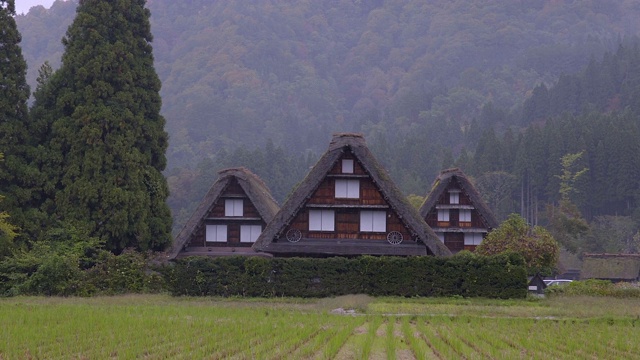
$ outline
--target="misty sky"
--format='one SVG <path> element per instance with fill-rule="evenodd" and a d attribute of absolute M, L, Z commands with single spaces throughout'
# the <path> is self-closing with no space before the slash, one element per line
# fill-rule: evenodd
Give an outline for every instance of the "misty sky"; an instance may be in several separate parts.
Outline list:
<path fill-rule="evenodd" d="M 31 7 L 38 5 L 42 5 L 46 8 L 49 8 L 55 0 L 17 0 L 15 1 L 16 9 L 16 13 L 19 14 L 24 13 L 26 14 Z"/>

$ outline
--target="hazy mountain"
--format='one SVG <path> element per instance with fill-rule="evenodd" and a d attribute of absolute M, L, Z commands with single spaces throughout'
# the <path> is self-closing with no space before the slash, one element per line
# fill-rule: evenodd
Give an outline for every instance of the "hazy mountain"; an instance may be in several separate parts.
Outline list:
<path fill-rule="evenodd" d="M 592 57 L 598 58 L 607 50 L 615 50 L 620 37 L 640 33 L 640 8 L 634 0 L 553 1 L 505 0 L 483 1 L 365 1 L 341 0 L 314 2 L 261 1 L 257 2 L 193 0 L 178 1 L 152 0 L 147 3 L 152 15 L 153 44 L 157 71 L 163 83 L 163 112 L 167 119 L 171 145 L 168 155 L 171 167 L 195 162 L 222 147 L 262 146 L 267 138 L 291 151 L 322 150 L 333 131 L 361 131 L 372 138 L 381 131 L 391 139 L 429 121 L 452 122 L 463 129 L 478 115 L 482 105 L 488 101 L 505 109 L 515 109 L 538 82 L 552 83 L 562 73 L 573 73 L 583 68 Z M 38 6 L 17 20 L 23 39 L 24 54 L 29 66 L 28 81 L 33 84 L 39 66 L 46 60 L 56 67 L 63 49 L 59 42 L 74 14 L 74 1 L 58 1 L 48 10 Z"/>

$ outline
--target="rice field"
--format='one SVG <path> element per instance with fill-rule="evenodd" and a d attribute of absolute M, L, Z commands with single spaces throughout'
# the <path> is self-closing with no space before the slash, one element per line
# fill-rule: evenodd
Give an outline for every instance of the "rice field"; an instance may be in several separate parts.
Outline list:
<path fill-rule="evenodd" d="M 640 301 L 630 299 L 590 298 L 557 298 L 538 300 L 426 299 L 372 298 L 358 295 L 319 300 L 279 299 L 273 300 L 251 299 L 174 298 L 161 295 L 126 296 L 90 298 L 12 298 L 0 300 L 0 359 L 551 359 L 640 359 Z"/>

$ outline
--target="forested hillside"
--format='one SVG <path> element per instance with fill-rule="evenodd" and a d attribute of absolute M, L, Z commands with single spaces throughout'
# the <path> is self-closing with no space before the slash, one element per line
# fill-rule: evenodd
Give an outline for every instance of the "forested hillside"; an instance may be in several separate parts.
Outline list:
<path fill-rule="evenodd" d="M 215 171 L 223 167 L 246 165 L 263 178 L 280 202 L 305 173 L 336 130 L 364 132 L 369 145 L 404 192 L 425 195 L 438 170 L 456 164 L 474 176 L 502 217 L 513 210 L 528 213 L 530 221 L 544 221 L 545 204 L 556 204 L 560 198 L 561 157 L 585 151 L 578 161 L 590 169 L 573 187 L 572 200 L 589 220 L 606 215 L 632 215 L 640 192 L 633 171 L 617 171 L 638 165 L 617 153 L 632 151 L 622 141 L 637 141 L 637 85 L 638 71 L 632 44 L 619 50 L 620 43 L 640 34 L 640 7 L 635 0 L 564 1 L 560 0 L 424 1 L 414 0 L 261 2 L 190 0 L 181 1 L 149 0 L 156 71 L 162 82 L 163 112 L 170 137 L 167 174 L 172 193 L 170 204 L 179 225 L 215 178 Z M 62 49 L 59 41 L 74 15 L 74 2 L 57 1 L 49 11 L 38 7 L 15 19 L 23 36 L 23 52 L 29 66 L 28 79 L 33 88 L 38 68 L 46 59 L 56 68 Z M 596 192 L 597 201 L 587 198 Z"/>

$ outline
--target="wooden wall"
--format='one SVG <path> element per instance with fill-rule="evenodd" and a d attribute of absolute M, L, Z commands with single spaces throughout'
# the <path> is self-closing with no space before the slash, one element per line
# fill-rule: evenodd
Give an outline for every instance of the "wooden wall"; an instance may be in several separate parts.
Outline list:
<path fill-rule="evenodd" d="M 241 225 L 261 225 L 263 230 L 267 224 L 262 220 L 258 211 L 235 178 L 233 178 L 222 192 L 216 201 L 211 210 L 205 217 L 192 235 L 188 243 L 190 246 L 199 247 L 210 246 L 208 247 L 237 246 L 243 247 L 252 245 L 252 243 L 240 243 L 240 229 Z M 225 214 L 225 199 L 243 199 L 243 214 L 242 218 L 251 218 L 255 219 L 260 218 L 260 220 L 241 220 L 237 218 L 233 220 L 224 220 Z M 220 224 L 227 225 L 227 242 L 206 242 L 206 225 L 215 225 Z M 210 220 L 215 217 L 217 220 Z"/>
<path fill-rule="evenodd" d="M 333 239 L 386 240 L 388 232 L 397 231 L 401 233 L 405 241 L 411 240 L 411 234 L 384 198 L 375 183 L 357 160 L 348 152 L 343 158 L 339 159 L 320 184 L 317 189 L 310 197 L 305 205 L 311 205 L 300 210 L 291 223 L 282 233 L 282 239 L 286 240 L 286 232 L 291 229 L 297 229 L 301 231 L 303 238 Z M 338 205 L 357 206 L 350 208 L 331 207 L 335 212 L 335 231 L 309 231 L 309 209 L 314 209 L 312 205 Z M 385 210 L 387 214 L 386 232 L 360 232 L 360 210 Z M 357 199 L 335 198 L 335 179 L 358 179 L 360 193 Z M 354 159 L 354 169 L 353 174 L 342 174 L 342 159 Z M 385 208 L 358 208 L 358 205 L 377 205 L 388 206 Z"/>

